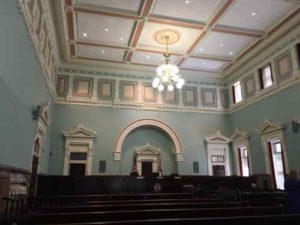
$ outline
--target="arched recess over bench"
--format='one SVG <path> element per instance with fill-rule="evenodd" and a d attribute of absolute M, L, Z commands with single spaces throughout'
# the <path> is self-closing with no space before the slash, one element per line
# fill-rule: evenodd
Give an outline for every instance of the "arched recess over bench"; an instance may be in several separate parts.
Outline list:
<path fill-rule="evenodd" d="M 175 148 L 176 161 L 183 161 L 183 153 L 182 146 L 178 137 L 178 136 L 174 130 L 164 123 L 160 121 L 153 119 L 141 119 L 143 120 L 138 120 L 130 123 L 122 130 L 117 139 L 114 152 L 113 153 L 114 160 L 121 160 L 121 156 L 122 146 L 125 139 L 128 135 L 129 133 L 138 128 L 146 126 L 150 126 L 159 128 L 168 134 L 172 140 L 174 144 Z"/>

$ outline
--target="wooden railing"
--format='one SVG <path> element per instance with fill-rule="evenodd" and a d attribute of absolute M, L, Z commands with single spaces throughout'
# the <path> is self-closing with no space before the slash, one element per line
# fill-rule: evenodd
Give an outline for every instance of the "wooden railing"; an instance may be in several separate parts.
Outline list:
<path fill-rule="evenodd" d="M 21 221 L 25 219 L 27 212 L 27 198 L 24 196 L 19 196 L 15 197 L 6 197 L 2 198 L 4 208 L 2 214 L 2 218 L 0 218 L 1 222 L 2 220 L 1 225 L 2 223 L 6 224 L 9 224 Z"/>

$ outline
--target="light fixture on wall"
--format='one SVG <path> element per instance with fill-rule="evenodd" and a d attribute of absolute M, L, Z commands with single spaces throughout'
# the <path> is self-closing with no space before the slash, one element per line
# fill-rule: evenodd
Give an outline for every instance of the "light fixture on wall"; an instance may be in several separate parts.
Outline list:
<path fill-rule="evenodd" d="M 163 53 L 164 58 L 163 59 L 163 64 L 160 65 L 156 70 L 156 76 L 153 80 L 152 83 L 153 88 L 158 88 L 159 91 L 163 91 L 167 86 L 168 91 L 173 91 L 175 87 L 179 89 L 183 86 L 185 82 L 184 80 L 179 73 L 179 69 L 178 68 L 175 64 L 171 64 L 170 61 L 170 57 L 171 55 L 168 50 L 169 44 L 173 44 L 174 43 L 179 39 L 180 35 L 176 31 L 170 30 L 164 30 L 156 33 L 155 36 L 156 41 L 162 44 L 166 44 L 166 52 Z"/>

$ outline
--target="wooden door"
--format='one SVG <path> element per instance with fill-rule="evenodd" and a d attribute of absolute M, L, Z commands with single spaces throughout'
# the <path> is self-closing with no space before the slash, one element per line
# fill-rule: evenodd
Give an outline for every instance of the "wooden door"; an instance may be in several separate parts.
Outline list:
<path fill-rule="evenodd" d="M 225 166 L 223 165 L 213 165 L 213 176 L 225 176 Z"/>
<path fill-rule="evenodd" d="M 86 164 L 80 163 L 71 163 L 70 166 L 70 170 L 69 175 L 73 177 L 80 177 L 85 176 L 86 168 Z"/>
<path fill-rule="evenodd" d="M 150 162 L 144 161 L 146 162 L 142 162 L 142 175 L 145 176 L 152 176 L 153 171 L 152 170 L 152 162 Z"/>

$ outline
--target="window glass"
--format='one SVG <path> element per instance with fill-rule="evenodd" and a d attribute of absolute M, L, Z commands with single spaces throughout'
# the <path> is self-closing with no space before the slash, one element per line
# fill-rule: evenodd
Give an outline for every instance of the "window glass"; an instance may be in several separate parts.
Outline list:
<path fill-rule="evenodd" d="M 233 88 L 234 86 L 234 93 L 235 103 L 241 102 L 242 100 L 242 95 L 241 84 L 239 80 L 238 82 L 234 83 Z"/>
<path fill-rule="evenodd" d="M 87 158 L 87 154 L 85 153 L 76 153 L 72 152 L 70 155 L 70 160 L 86 160 Z"/>
<path fill-rule="evenodd" d="M 264 68 L 263 71 L 263 78 L 264 88 L 266 88 L 272 85 L 273 82 L 272 79 L 271 67 L 269 66 L 268 66 Z"/>

